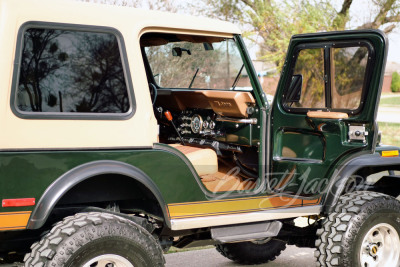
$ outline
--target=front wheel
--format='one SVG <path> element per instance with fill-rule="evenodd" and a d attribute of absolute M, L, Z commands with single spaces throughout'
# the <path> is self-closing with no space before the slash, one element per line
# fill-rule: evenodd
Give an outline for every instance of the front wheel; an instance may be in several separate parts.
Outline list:
<path fill-rule="evenodd" d="M 119 267 L 129 267 L 164 266 L 164 257 L 160 246 L 153 236 L 142 227 L 124 218 L 111 214 L 105 213 L 93 212 L 91 213 L 81 213 L 74 216 L 68 217 L 54 226 L 53 229 L 38 242 L 33 245 L 31 253 L 25 257 L 25 266 L 36 266 L 73 267 L 77 266 L 90 267 L 104 267 L 108 266 Z"/>
<path fill-rule="evenodd" d="M 400 266 L 400 202 L 392 197 L 383 194 L 372 192 L 353 192 L 348 194 L 341 196 L 335 210 L 323 221 L 321 229 L 317 231 L 318 238 L 316 242 L 316 250 L 315 254 L 317 261 L 317 266 L 342 266 L 385 267 Z"/>

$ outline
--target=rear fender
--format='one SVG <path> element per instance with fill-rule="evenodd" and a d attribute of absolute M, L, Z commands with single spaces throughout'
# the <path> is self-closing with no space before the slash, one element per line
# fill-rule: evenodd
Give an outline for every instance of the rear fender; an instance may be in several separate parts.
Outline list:
<path fill-rule="evenodd" d="M 156 185 L 146 174 L 136 167 L 122 162 L 116 161 L 102 160 L 100 161 L 90 162 L 79 166 L 67 172 L 54 181 L 46 190 L 41 197 L 28 222 L 27 229 L 38 229 L 44 225 L 48 217 L 59 200 L 72 188 L 85 180 L 98 175 L 111 174 L 120 174 L 131 178 L 139 182 L 152 192 L 159 203 L 166 223 L 170 228 L 170 223 L 166 207 L 167 207 L 159 190 Z"/>

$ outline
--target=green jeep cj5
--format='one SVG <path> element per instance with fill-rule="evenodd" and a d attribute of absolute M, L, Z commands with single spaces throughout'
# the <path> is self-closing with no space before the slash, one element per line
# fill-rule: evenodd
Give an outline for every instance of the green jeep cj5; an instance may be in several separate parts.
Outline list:
<path fill-rule="evenodd" d="M 227 22 L 165 13 L 68 1 L 30 0 L 0 0 L 0 256 L 4 262 L 24 261 L 25 266 L 141 267 L 165 265 L 163 253 L 173 246 L 179 248 L 212 245 L 225 257 L 242 264 L 261 264 L 275 259 L 288 244 L 315 249 L 316 266 L 400 266 L 400 203 L 396 198 L 400 193 L 400 168 L 399 147 L 381 145 L 376 118 L 388 46 L 387 37 L 380 31 L 371 30 L 332 32 L 292 36 L 273 103 L 268 103 L 237 27 Z"/>

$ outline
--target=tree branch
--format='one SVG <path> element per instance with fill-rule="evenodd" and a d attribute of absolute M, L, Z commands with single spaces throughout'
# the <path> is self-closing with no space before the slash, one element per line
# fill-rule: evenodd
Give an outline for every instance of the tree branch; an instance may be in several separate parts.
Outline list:
<path fill-rule="evenodd" d="M 395 26 L 397 25 L 393 24 L 387 27 L 383 30 L 386 34 L 390 33 L 390 32 L 397 27 Z"/>
<path fill-rule="evenodd" d="M 353 0 L 345 0 L 342 5 L 342 9 L 341 10 L 338 14 L 343 15 L 347 15 Z"/>
<path fill-rule="evenodd" d="M 344 29 L 345 26 L 348 20 L 348 18 L 349 10 L 352 4 L 353 0 L 344 0 L 343 4 L 342 5 L 341 11 L 337 13 L 337 15 L 333 21 L 332 25 L 337 29 Z"/>
<path fill-rule="evenodd" d="M 397 15 L 393 16 L 385 17 L 381 22 L 377 21 L 372 22 L 368 22 L 358 27 L 358 29 L 365 29 L 372 28 L 376 29 L 385 24 L 390 23 L 396 23 L 400 22 L 400 15 Z M 396 25 L 391 25 L 384 29 L 384 31 L 389 28 L 391 28 L 389 32 L 392 31 L 395 26 Z M 390 27 L 394 26 L 393 27 L 393 28 Z"/>
<path fill-rule="evenodd" d="M 255 10 L 255 7 L 254 2 L 253 2 L 246 0 L 241 0 L 241 2 L 242 2 L 246 5 L 253 10 Z"/>
<path fill-rule="evenodd" d="M 384 24 L 385 19 L 387 16 L 387 14 L 391 9 L 395 1 L 396 0 L 387 0 L 387 1 L 383 3 L 379 12 L 375 18 L 374 22 L 372 22 L 376 25 L 380 25 L 378 27 L 383 24 Z"/>
<path fill-rule="evenodd" d="M 400 15 L 396 15 L 392 16 L 389 16 L 385 18 L 383 22 L 384 22 L 383 24 L 387 23 L 396 22 L 400 22 Z"/>

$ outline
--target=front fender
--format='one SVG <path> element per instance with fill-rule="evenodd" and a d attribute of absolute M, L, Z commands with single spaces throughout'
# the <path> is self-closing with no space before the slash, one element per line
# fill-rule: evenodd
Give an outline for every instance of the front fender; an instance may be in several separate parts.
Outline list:
<path fill-rule="evenodd" d="M 350 177 L 359 170 L 364 167 L 387 167 L 396 165 L 400 167 L 400 157 L 383 157 L 378 153 L 370 154 L 358 156 L 349 160 L 339 169 L 335 172 L 327 188 L 323 205 L 323 213 L 329 214 L 336 204 L 339 198 L 342 194 L 346 184 Z"/>

